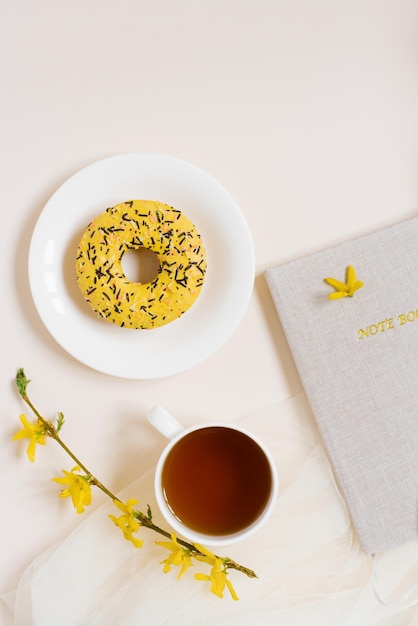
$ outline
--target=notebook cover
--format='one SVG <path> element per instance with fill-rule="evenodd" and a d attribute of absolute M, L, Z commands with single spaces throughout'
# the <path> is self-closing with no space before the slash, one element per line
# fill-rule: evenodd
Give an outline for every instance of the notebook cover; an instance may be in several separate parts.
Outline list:
<path fill-rule="evenodd" d="M 265 276 L 323 441 L 362 548 L 369 555 L 418 538 L 418 217 L 371 234 L 267 270 Z M 357 277 L 364 284 L 353 295 L 331 300 L 328 295 L 338 290 L 323 281 L 327 276 L 345 283 L 348 266 L 353 266 Z"/>

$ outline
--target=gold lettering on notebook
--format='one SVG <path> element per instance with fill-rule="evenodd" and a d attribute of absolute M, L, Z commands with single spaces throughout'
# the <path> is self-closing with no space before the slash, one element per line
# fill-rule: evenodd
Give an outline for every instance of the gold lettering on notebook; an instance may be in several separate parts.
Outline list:
<path fill-rule="evenodd" d="M 397 318 L 399 325 L 403 325 L 407 323 L 408 322 L 412 322 L 416 319 L 418 318 L 418 309 L 414 311 L 410 311 L 406 314 L 401 314 L 397 316 Z"/>
<path fill-rule="evenodd" d="M 364 328 L 360 328 L 357 332 L 358 339 L 361 340 L 366 337 L 374 336 L 378 334 L 395 328 L 394 322 L 394 318 L 386 318 L 386 319 L 374 324 L 369 325 Z M 403 326 L 418 319 L 418 309 L 414 311 L 412 310 L 407 313 L 398 314 L 396 318 L 397 322 L 397 326 Z"/>
<path fill-rule="evenodd" d="M 358 329 L 358 339 L 362 339 L 365 337 L 373 336 L 386 330 L 390 330 L 394 328 L 393 318 L 386 318 L 386 319 L 374 324 L 369 325 L 364 329 Z"/>

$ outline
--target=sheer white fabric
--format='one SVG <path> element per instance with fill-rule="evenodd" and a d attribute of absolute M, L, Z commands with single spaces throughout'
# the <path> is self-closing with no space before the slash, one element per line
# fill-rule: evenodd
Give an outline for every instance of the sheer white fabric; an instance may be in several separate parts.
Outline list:
<path fill-rule="evenodd" d="M 145 540 L 143 548 L 135 549 L 108 518 L 108 513 L 115 513 L 113 503 L 107 503 L 90 515 L 85 513 L 78 528 L 61 544 L 40 555 L 25 573 L 13 597 L 3 598 L 13 604 L 16 626 L 136 626 L 143 623 L 173 625 L 215 624 L 219 626 L 284 624 L 290 626 L 418 626 L 418 607 L 383 606 L 374 595 L 372 582 L 373 560 L 362 552 L 353 533 L 345 505 L 338 492 L 305 397 L 301 394 L 281 405 L 265 407 L 238 420 L 266 442 L 275 457 L 280 477 L 280 496 L 273 515 L 257 534 L 245 542 L 217 551 L 221 556 L 228 556 L 257 571 L 258 579 L 250 579 L 235 571 L 229 576 L 241 600 L 234 602 L 226 590 L 224 599 L 220 599 L 209 592 L 209 583 L 195 580 L 194 573 L 207 571 L 204 565 L 195 565 L 178 581 L 176 567 L 164 575 L 161 562 L 169 553 L 154 543 L 162 537 L 143 528 L 138 535 Z M 408 590 L 418 578 L 418 545 L 412 542 L 375 558 L 379 568 L 379 590 L 386 599 L 396 599 Z M 157 522 L 161 521 L 153 496 L 153 469 L 127 487 L 120 497 L 137 497 L 143 510 L 150 504 Z"/>

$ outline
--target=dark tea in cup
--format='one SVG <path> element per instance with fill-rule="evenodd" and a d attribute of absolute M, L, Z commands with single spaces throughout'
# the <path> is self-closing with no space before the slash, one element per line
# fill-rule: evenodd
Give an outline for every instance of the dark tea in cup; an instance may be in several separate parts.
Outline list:
<path fill-rule="evenodd" d="M 265 453 L 255 440 L 239 430 L 222 426 L 207 426 L 184 435 L 169 451 L 165 460 L 161 477 L 161 484 L 166 504 L 176 518 L 183 524 L 194 531 L 207 535 L 232 535 L 252 525 L 260 516 L 268 504 L 272 489 L 272 474 L 269 461 Z"/>

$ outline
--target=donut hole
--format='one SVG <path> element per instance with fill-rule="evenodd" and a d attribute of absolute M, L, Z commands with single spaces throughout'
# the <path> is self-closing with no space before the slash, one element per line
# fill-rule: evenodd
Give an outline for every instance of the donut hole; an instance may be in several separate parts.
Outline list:
<path fill-rule="evenodd" d="M 134 283 L 149 283 L 156 279 L 160 269 L 160 265 L 158 257 L 156 253 L 149 249 L 144 247 L 139 247 L 139 248 L 127 250 L 123 255 L 121 262 L 122 268 L 125 275 L 128 280 Z"/>

